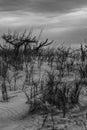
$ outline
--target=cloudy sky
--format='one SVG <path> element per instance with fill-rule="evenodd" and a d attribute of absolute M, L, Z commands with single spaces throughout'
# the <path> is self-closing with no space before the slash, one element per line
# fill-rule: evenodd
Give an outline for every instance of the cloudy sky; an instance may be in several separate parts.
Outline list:
<path fill-rule="evenodd" d="M 87 0 L 0 0 L 0 28 L 1 32 L 5 31 L 9 29 L 15 30 L 19 30 L 28 29 L 32 27 L 36 29 L 40 29 L 42 28 L 44 30 L 43 33 L 44 38 L 47 37 L 50 39 L 53 39 L 61 43 L 63 42 L 76 45 L 79 43 L 83 42 L 85 40 L 86 42 L 87 34 Z"/>

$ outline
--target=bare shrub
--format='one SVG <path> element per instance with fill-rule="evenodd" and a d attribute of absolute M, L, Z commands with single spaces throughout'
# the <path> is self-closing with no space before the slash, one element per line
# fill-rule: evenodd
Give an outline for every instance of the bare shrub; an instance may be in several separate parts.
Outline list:
<path fill-rule="evenodd" d="M 72 86 L 71 88 L 69 96 L 69 99 L 70 107 L 74 108 L 76 104 L 77 106 L 79 103 L 79 98 L 81 91 L 82 88 L 81 83 L 80 81 L 75 81 L 73 88 Z"/>
<path fill-rule="evenodd" d="M 63 116 L 64 118 L 66 114 L 69 110 L 70 109 L 74 108 L 75 106 L 79 104 L 79 98 L 82 86 L 81 87 L 81 82 L 79 81 L 74 81 L 74 84 L 70 83 L 72 84 L 68 84 L 67 82 L 59 81 L 57 78 L 55 73 L 53 72 L 47 72 L 47 78 L 45 80 L 46 83 L 43 89 L 42 98 L 43 96 L 43 102 L 47 102 L 52 105 L 57 107 L 57 109 L 62 110 L 63 114 Z"/>

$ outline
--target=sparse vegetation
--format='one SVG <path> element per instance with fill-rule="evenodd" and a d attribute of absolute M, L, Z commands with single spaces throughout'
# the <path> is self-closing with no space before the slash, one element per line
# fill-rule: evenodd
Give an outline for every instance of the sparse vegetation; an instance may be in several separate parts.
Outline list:
<path fill-rule="evenodd" d="M 66 118 L 68 113 L 72 114 L 75 108 L 79 107 L 79 110 L 81 106 L 80 101 L 80 100 L 83 88 L 83 86 L 86 90 L 87 81 L 86 83 L 87 77 L 87 47 L 82 45 L 80 47 L 78 50 L 72 50 L 72 48 L 69 48 L 62 46 L 57 47 L 56 49 L 52 47 L 48 47 L 55 41 L 50 41 L 47 39 L 44 41 L 40 41 L 40 33 L 39 37 L 35 36 L 32 35 L 32 31 L 31 30 L 28 34 L 25 30 L 22 34 L 18 34 L 17 32 L 5 34 L 3 34 L 2 39 L 4 40 L 4 44 L 0 44 L 0 68 L 1 90 L 2 96 L 1 98 L 3 102 L 8 102 L 10 101 L 9 94 L 9 89 L 10 91 L 11 92 L 16 91 L 20 89 L 25 95 L 27 99 L 26 102 L 30 107 L 29 113 L 33 114 L 37 113 L 38 114 L 42 114 L 44 118 L 43 121 L 42 125 L 40 129 L 42 129 L 50 115 L 52 123 L 52 130 L 55 130 L 55 115 L 59 116 L 61 112 L 63 116 L 61 117 Z M 18 82 L 22 82 L 22 83 L 19 88 L 19 86 Z M 12 74 L 12 76 L 11 77 L 8 75 Z"/>

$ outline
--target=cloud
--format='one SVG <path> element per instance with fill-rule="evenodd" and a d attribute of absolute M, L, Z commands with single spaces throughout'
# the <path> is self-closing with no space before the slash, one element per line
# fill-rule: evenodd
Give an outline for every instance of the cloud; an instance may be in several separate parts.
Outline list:
<path fill-rule="evenodd" d="M 75 43 L 78 42 L 86 37 L 87 33 L 86 28 L 87 30 L 87 0 L 23 0 L 0 0 L 0 29 L 5 30 L 5 28 L 20 29 L 27 28 L 27 29 L 32 27 L 37 29 L 43 27 L 44 29 L 44 34 L 43 36 L 56 40 L 61 39 L 65 40 L 74 41 Z"/>
<path fill-rule="evenodd" d="M 78 8 L 83 8 L 81 7 L 87 6 L 87 0 L 0 0 L 0 10 L 5 11 L 20 10 L 27 10 L 32 12 L 36 12 L 51 13 L 55 12 L 60 13 L 69 12 L 71 10 Z"/>
<path fill-rule="evenodd" d="M 18 11 L 4 12 L 0 12 L 0 24 L 5 25 L 5 24 L 8 25 L 12 23 L 14 23 L 15 26 L 15 22 L 16 23 L 20 24 L 21 27 L 21 25 L 32 26 L 30 25 L 35 26 L 33 25 L 37 26 L 41 25 L 47 28 L 57 27 L 62 28 L 62 27 L 66 27 L 68 28 L 70 26 L 75 27 L 80 26 L 78 25 L 84 26 L 86 25 L 87 17 L 87 8 L 82 8 L 82 9 L 74 11 L 75 12 L 71 12 L 62 14 L 51 15 L 51 14 L 44 15 L 46 14 L 38 13 L 36 16 L 36 13 L 25 11 Z"/>
<path fill-rule="evenodd" d="M 86 34 L 87 22 L 87 8 L 81 8 L 83 9 L 78 9 L 71 12 L 60 14 L 49 14 L 37 13 L 37 16 L 35 12 L 21 11 L 10 11 L 12 12 L 6 11 L 8 12 L 4 11 L 0 12 L 0 27 L 3 28 L 16 28 L 14 29 L 23 28 L 31 28 L 29 27 L 38 28 L 43 27 L 44 29 L 44 36 L 47 37 L 47 35 L 50 39 L 52 38 L 56 40 L 59 38 L 67 39 L 68 38 L 70 40 L 74 39 L 74 40 L 79 38 L 82 37 L 83 37 L 84 31 L 86 35 L 87 33 Z M 82 35 L 79 34 L 83 33 L 82 34 Z"/>
<path fill-rule="evenodd" d="M 29 25 L 29 27 L 34 26 L 32 27 L 38 26 L 42 26 L 49 23 L 49 19 L 45 16 L 40 15 L 42 14 L 35 15 L 37 14 L 29 12 L 17 11 L 12 11 L 10 12 L 0 12 L 0 25 L 4 27 L 8 26 L 8 27 L 12 26 L 10 27 L 17 26 L 17 27 L 20 26 L 18 27 L 22 26 L 20 27 L 24 26 L 28 27 Z"/>

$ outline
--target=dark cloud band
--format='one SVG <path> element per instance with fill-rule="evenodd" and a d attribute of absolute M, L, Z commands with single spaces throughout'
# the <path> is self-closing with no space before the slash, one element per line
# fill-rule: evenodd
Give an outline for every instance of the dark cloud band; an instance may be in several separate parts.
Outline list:
<path fill-rule="evenodd" d="M 66 12 L 73 9 L 78 8 L 80 8 L 87 5 L 87 0 L 0 0 L 0 10 L 5 11 L 21 10 L 25 10 L 35 12 L 40 12 L 45 13 L 49 12 L 47 13 L 53 12 L 57 12 L 61 13 Z"/>

